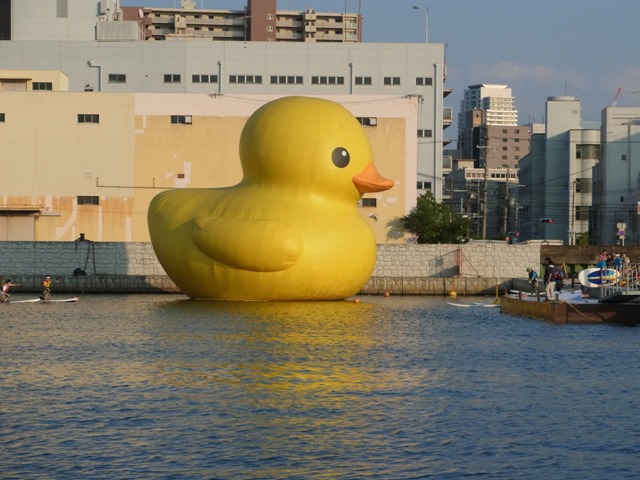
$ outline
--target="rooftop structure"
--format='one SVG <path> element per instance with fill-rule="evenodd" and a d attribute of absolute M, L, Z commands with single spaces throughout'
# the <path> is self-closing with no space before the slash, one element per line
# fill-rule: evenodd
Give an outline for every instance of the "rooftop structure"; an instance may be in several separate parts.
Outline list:
<path fill-rule="evenodd" d="M 89 40 L 110 41 L 145 40 L 165 41 L 176 40 L 235 41 L 356 43 L 361 41 L 362 15 L 358 12 L 320 12 L 310 8 L 300 11 L 277 10 L 276 0 L 248 0 L 245 8 L 239 10 L 197 9 L 194 0 L 182 0 L 179 7 L 171 8 L 122 7 L 119 0 L 101 0 L 97 2 L 72 2 L 57 0 L 53 9 L 51 0 L 2 0 L 0 4 L 0 40 L 55 40 L 78 41 Z"/>

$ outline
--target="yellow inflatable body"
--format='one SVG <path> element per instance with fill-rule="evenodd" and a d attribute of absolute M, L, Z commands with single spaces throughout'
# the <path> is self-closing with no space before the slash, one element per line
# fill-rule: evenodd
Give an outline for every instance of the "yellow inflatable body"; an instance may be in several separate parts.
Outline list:
<path fill-rule="evenodd" d="M 376 261 L 376 244 L 373 232 L 357 211 L 357 203 L 363 193 L 388 190 L 394 182 L 380 176 L 373 165 L 371 149 L 362 127 L 350 112 L 336 102 L 308 97 L 286 97 L 268 103 L 256 111 L 247 121 L 240 139 L 240 155 L 244 179 L 235 186 L 216 189 L 190 189 L 166 191 L 156 196 L 149 205 L 148 220 L 152 244 L 162 266 L 179 288 L 191 298 L 217 300 L 337 300 L 356 294 L 369 279 Z"/>

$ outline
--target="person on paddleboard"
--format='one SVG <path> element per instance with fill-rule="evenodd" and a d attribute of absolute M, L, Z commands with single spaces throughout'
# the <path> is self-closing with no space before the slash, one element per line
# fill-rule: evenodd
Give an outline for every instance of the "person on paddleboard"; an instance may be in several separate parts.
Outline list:
<path fill-rule="evenodd" d="M 43 288 L 42 296 L 42 300 L 46 301 L 50 300 L 51 296 L 51 285 L 52 283 L 50 275 L 46 275 L 44 280 L 42 284 Z"/>
<path fill-rule="evenodd" d="M 7 280 L 2 286 L 0 293 L 0 301 L 4 303 L 9 301 L 9 296 L 10 298 L 12 288 L 19 285 L 12 283 L 12 279 L 7 279 Z"/>

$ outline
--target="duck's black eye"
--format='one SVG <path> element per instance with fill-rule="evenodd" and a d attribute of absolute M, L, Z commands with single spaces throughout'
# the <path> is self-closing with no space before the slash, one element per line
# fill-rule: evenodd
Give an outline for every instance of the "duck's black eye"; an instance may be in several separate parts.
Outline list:
<path fill-rule="evenodd" d="M 349 153 L 344 147 L 338 147 L 333 150 L 332 155 L 332 160 L 335 166 L 339 168 L 343 168 L 347 166 L 350 161 L 350 157 Z"/>

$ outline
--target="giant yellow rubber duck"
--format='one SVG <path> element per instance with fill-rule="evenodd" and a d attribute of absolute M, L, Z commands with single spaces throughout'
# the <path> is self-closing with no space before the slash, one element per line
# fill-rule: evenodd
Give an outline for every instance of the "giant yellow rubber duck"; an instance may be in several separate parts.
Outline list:
<path fill-rule="evenodd" d="M 358 213 L 357 202 L 364 193 L 382 191 L 392 187 L 394 182 L 379 175 L 372 162 L 372 151 L 362 127 L 350 112 L 336 102 L 310 97 L 284 97 L 264 105 L 249 118 L 241 134 L 240 151 L 243 179 L 236 186 L 213 189 L 189 189 L 165 191 L 154 198 L 149 207 L 148 218 L 151 240 L 158 259 L 169 276 L 184 293 L 194 299 L 225 300 L 336 300 L 355 295 L 369 279 L 376 261 L 376 241 L 371 229 Z"/>

